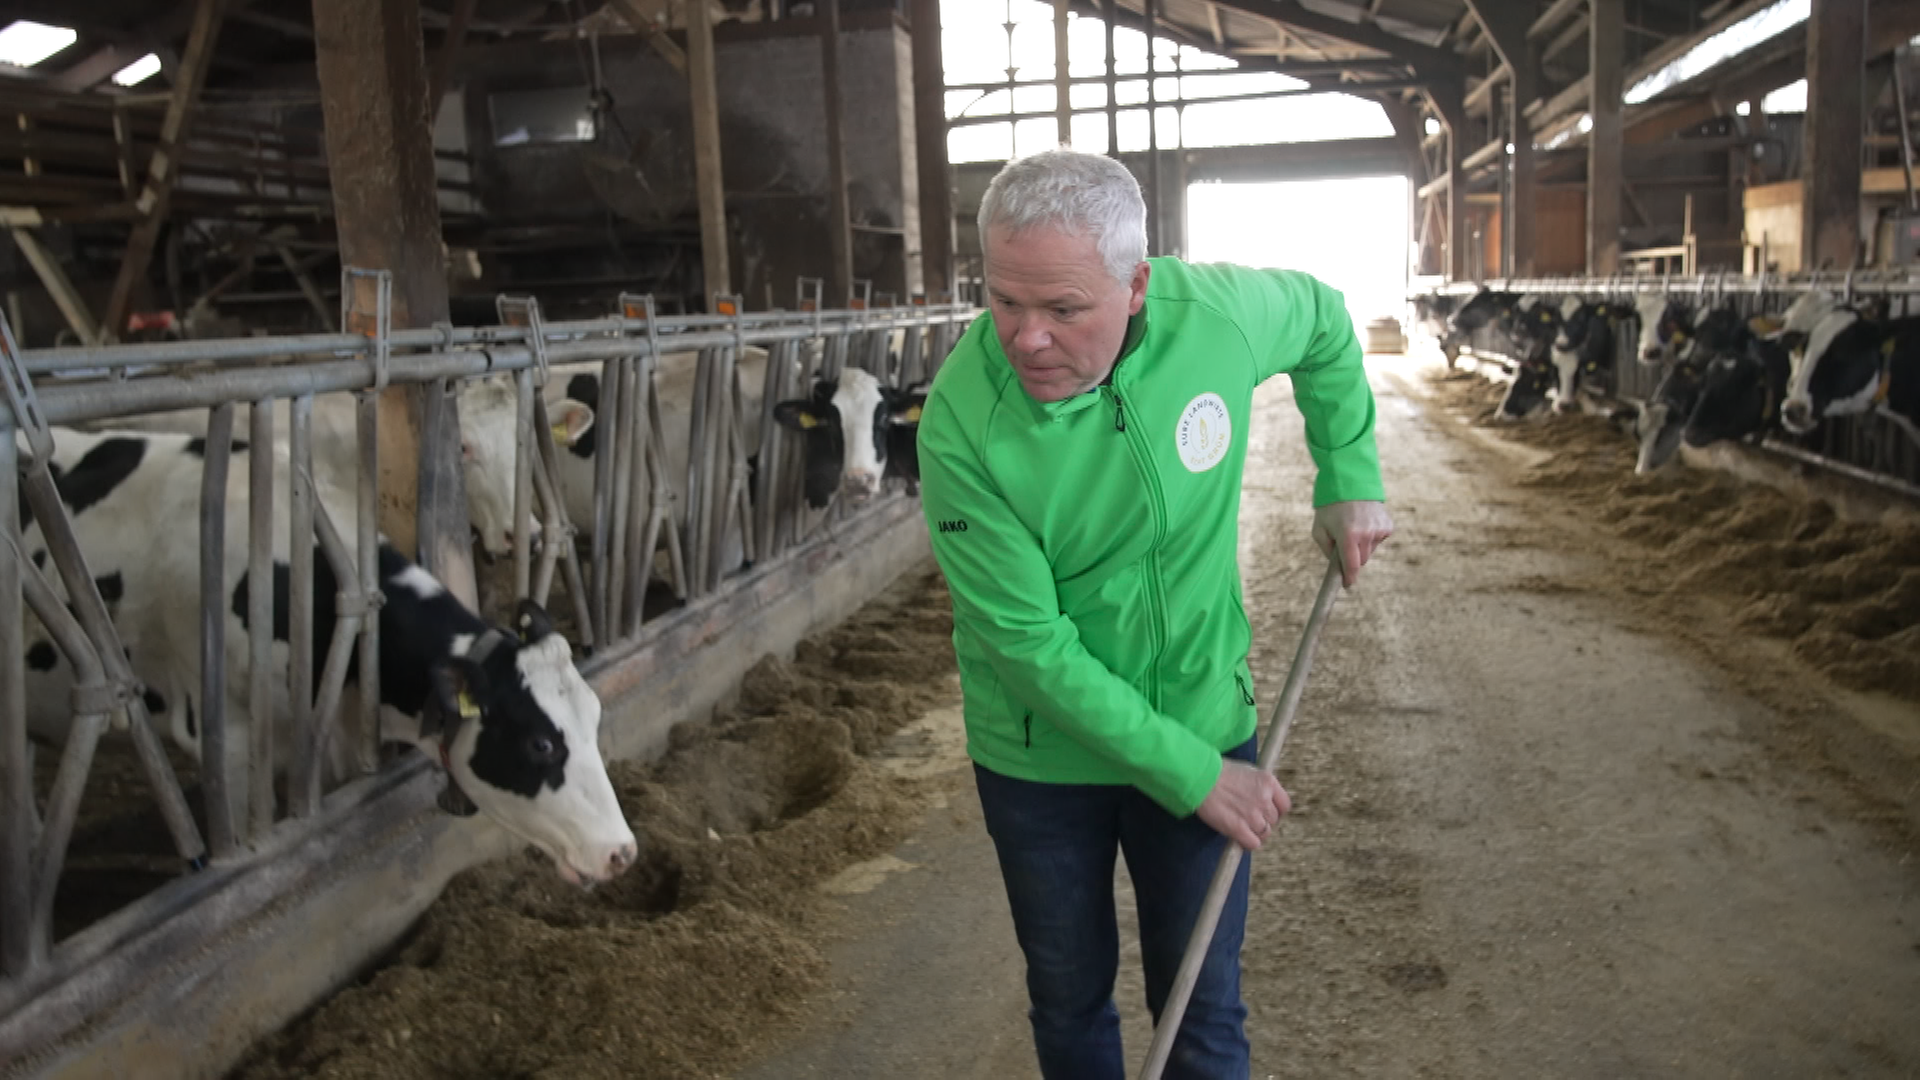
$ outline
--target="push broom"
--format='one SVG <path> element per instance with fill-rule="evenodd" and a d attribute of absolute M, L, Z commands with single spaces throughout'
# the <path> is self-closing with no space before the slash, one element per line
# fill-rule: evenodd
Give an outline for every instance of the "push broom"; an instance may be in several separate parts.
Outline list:
<path fill-rule="evenodd" d="M 1139 1080 L 1160 1080 L 1228 894 L 1245 851 L 1236 842 L 1225 845 L 1154 1036 Z M 1304 630 L 1281 697 L 1274 710 L 1258 758 L 1258 768 L 1272 774 L 1298 708 L 1318 640 L 1340 590 L 1343 575 L 1337 557 L 1330 561 Z"/>

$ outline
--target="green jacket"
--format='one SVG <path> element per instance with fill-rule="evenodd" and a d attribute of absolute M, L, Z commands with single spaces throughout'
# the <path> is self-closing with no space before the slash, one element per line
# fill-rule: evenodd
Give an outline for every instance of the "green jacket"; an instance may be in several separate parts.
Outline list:
<path fill-rule="evenodd" d="M 1130 324 L 1119 362 L 1105 385 L 1064 402 L 1037 404 L 1022 390 L 998 342 L 991 313 L 976 319 L 943 364 L 924 406 L 917 438 L 923 504 L 934 552 L 950 586 L 970 757 L 992 771 L 1029 781 L 1135 785 L 1172 813 L 1195 811 L 1217 780 L 1224 751 L 1245 742 L 1258 722 L 1247 659 L 1251 637 L 1236 558 L 1241 485 L 1254 388 L 1275 373 L 1291 374 L 1316 466 L 1315 504 L 1384 498 L 1373 434 L 1375 413 L 1352 324 L 1340 293 L 1304 274 L 1154 259 L 1145 304 Z"/>

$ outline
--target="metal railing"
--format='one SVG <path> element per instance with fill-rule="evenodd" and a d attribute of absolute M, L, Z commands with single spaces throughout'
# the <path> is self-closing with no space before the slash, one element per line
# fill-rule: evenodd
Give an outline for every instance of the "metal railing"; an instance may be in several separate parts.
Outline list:
<path fill-rule="evenodd" d="M 1628 300 L 1644 295 L 1665 295 L 1696 305 L 1729 305 L 1744 317 L 1781 312 L 1798 297 L 1813 291 L 1825 292 L 1846 303 L 1876 300 L 1888 304 L 1892 315 L 1904 316 L 1920 310 L 1920 271 L 1892 270 L 1781 276 L 1701 275 L 1521 279 L 1447 284 L 1429 292 L 1464 297 L 1485 288 L 1516 293 Z M 1772 434 L 1760 446 L 1802 462 L 1827 468 L 1920 498 L 1920 447 L 1900 425 L 1883 415 L 1830 418 L 1808 435 Z M 1629 403 L 1645 402 L 1655 391 L 1663 369 L 1639 362 L 1636 355 L 1637 323 L 1629 320 L 1616 323 L 1614 361 L 1611 372 L 1597 381 L 1597 388 L 1608 396 Z M 1508 366 L 1518 362 L 1518 347 L 1509 335 L 1492 325 L 1464 334 L 1465 348 Z"/>
<path fill-rule="evenodd" d="M 901 388 L 929 380 L 976 311 L 962 304 L 821 311 L 742 313 L 738 297 L 718 297 L 717 315 L 658 316 L 650 296 L 622 295 L 617 313 L 594 320 L 546 322 L 532 298 L 501 297 L 501 326 L 393 330 L 388 274 L 343 271 L 341 333 L 22 351 L 0 315 L 0 364 L 7 408 L 0 409 L 0 573 L 0 1018 L 18 1008 L 61 969 L 112 947 L 82 931 L 54 945 L 54 898 L 95 749 L 112 723 L 123 716 L 185 874 L 114 917 L 116 924 L 156 923 L 192 900 L 192 872 L 284 846 L 379 770 L 378 393 L 394 384 L 509 383 L 513 402 L 513 589 L 544 604 L 559 570 L 573 605 L 575 642 L 596 647 L 596 662 L 643 646 L 644 598 L 662 545 L 672 590 L 683 600 L 726 590 L 730 539 L 755 563 L 774 561 L 850 514 L 843 499 L 818 513 L 804 507 L 800 437 L 773 422 L 773 407 L 854 364 Z M 112 421 L 167 410 L 207 410 L 200 504 L 200 771 L 206 826 L 203 836 L 142 697 L 143 686 L 85 558 L 50 467 L 65 424 Z M 237 406 L 247 406 L 246 573 L 254 584 L 274 580 L 275 500 L 287 505 L 289 666 L 275 670 L 273 588 L 251 587 L 247 596 L 248 745 L 226 745 L 229 473 Z M 28 610 L 73 670 L 72 720 L 42 821 L 31 765 L 24 662 Z M 560 453 L 547 413 L 547 382 L 556 365 L 589 362 L 600 379 L 591 522 L 569 522 Z M 685 476 L 670 476 L 655 374 L 661 360 L 693 352 L 696 372 L 690 414 Z M 322 749 L 338 715 L 356 649 L 361 729 L 348 782 L 324 793 Z M 739 357 L 750 346 L 769 351 L 760 406 L 759 470 L 749 484 Z M 315 626 L 314 560 L 319 557 L 339 584 L 333 626 Z M 315 404 L 350 401 L 350 437 L 316 434 Z M 25 556 L 20 507 L 30 508 L 56 577 Z M 275 691 L 291 699 L 291 746 L 275 749 Z M 275 803 L 275 758 L 289 762 L 285 817 Z M 312 633 L 331 634 L 315 671 Z M 584 561 L 573 543 L 577 523 L 591 544 Z"/>

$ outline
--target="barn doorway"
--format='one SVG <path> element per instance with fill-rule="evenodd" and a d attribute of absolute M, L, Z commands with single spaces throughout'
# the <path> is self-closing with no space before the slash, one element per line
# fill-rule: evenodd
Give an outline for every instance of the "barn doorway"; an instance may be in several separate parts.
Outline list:
<path fill-rule="evenodd" d="M 1409 244 L 1409 189 L 1406 177 L 1391 176 L 1255 183 L 1195 183 L 1187 189 L 1188 259 L 1199 262 L 1222 261 L 1264 268 L 1281 268 L 1307 271 L 1342 292 L 1362 340 L 1365 322 L 1383 316 L 1398 317 L 1405 305 Z"/>

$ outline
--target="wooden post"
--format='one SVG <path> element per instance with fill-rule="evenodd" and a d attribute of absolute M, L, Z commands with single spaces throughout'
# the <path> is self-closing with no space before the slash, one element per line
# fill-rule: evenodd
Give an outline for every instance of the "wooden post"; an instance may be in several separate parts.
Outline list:
<path fill-rule="evenodd" d="M 453 74 L 477 0 L 455 0 L 441 50 L 436 57 L 431 74 L 427 99 L 430 125 L 436 120 L 445 98 L 451 87 Z"/>
<path fill-rule="evenodd" d="M 1856 265 L 1860 244 L 1861 152 L 1864 109 L 1862 83 L 1866 0 L 1813 0 L 1808 26 L 1807 62 L 1808 106 L 1804 128 L 1805 151 L 1802 243 L 1803 269 L 1847 269 Z"/>
<path fill-rule="evenodd" d="M 1590 28 L 1590 70 L 1594 79 L 1589 111 L 1593 122 L 1588 139 L 1587 273 L 1606 276 L 1618 271 L 1622 212 L 1623 148 L 1622 99 L 1623 90 L 1624 0 L 1593 0 Z"/>
<path fill-rule="evenodd" d="M 1536 206 L 1535 162 L 1531 126 L 1524 109 L 1537 96 L 1538 50 L 1527 45 L 1513 63 L 1513 77 L 1507 100 L 1510 136 L 1513 146 L 1507 220 L 1505 224 L 1503 270 L 1510 277 L 1532 276 L 1535 260 L 1534 221 Z"/>
<path fill-rule="evenodd" d="M 696 181 L 702 244 L 705 298 L 710 303 L 713 295 L 732 293 L 723 185 L 713 34 L 705 0 L 682 0 L 687 34 L 688 77 L 692 101 Z"/>
<path fill-rule="evenodd" d="M 133 226 L 100 330 L 108 341 L 117 340 L 125 326 L 135 288 L 145 278 L 161 229 L 167 219 L 171 195 L 179 173 L 179 159 L 188 135 L 189 122 L 213 58 L 221 21 L 223 0 L 198 0 L 185 52 L 175 73 L 174 85 L 157 144 L 150 159 L 146 183 L 136 202 L 143 216 Z"/>
<path fill-rule="evenodd" d="M 915 118 L 921 226 L 923 284 L 928 297 L 953 289 L 954 220 L 948 155 L 941 25 L 939 0 L 913 0 L 911 36 L 915 95 Z"/>
<path fill-rule="evenodd" d="M 1070 0 L 1054 0 L 1054 24 L 1056 115 L 1058 145 L 1067 146 L 1072 142 L 1071 127 L 1069 19 Z"/>
<path fill-rule="evenodd" d="M 342 263 L 365 269 L 388 269 L 393 276 L 392 327 L 425 327 L 449 317 L 418 0 L 314 0 L 314 31 L 331 183 Z M 379 526 L 400 550 L 417 553 L 423 564 L 470 605 L 475 598 L 456 403 L 438 387 L 394 387 L 379 400 Z"/>
<path fill-rule="evenodd" d="M 816 0 L 818 27 L 821 40 L 826 138 L 829 173 L 828 208 L 827 221 L 833 272 L 826 304 L 831 307 L 846 308 L 852 301 L 852 265 L 849 204 L 846 181 L 839 71 L 839 25 L 838 0 Z"/>
<path fill-rule="evenodd" d="M 1116 93 L 1117 87 L 1114 35 L 1117 16 L 1117 0 L 1105 0 L 1104 10 L 1106 98 L 1106 112 L 1108 132 L 1108 155 L 1118 159 L 1120 154 L 1118 141 Z"/>
<path fill-rule="evenodd" d="M 1156 256 L 1166 254 L 1162 232 L 1160 165 L 1157 135 L 1157 101 L 1155 91 L 1155 68 L 1156 0 L 1145 0 L 1144 11 L 1147 55 L 1146 62 L 1148 146 L 1146 201 L 1148 211 L 1148 225 L 1149 255 Z"/>
<path fill-rule="evenodd" d="M 1472 276 L 1467 237 L 1466 182 L 1464 161 L 1468 151 L 1469 134 L 1464 102 L 1464 88 L 1459 80 L 1431 85 L 1426 93 L 1447 131 L 1447 179 L 1445 216 L 1448 257 L 1445 265 L 1449 278 L 1454 281 L 1466 281 Z"/>

